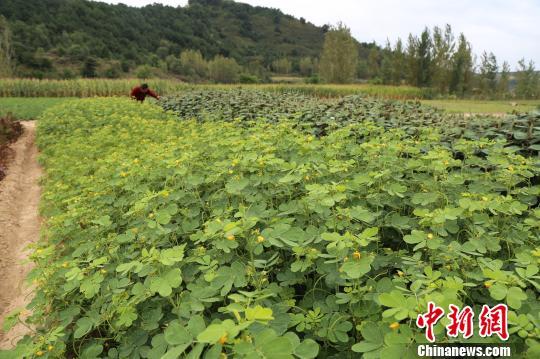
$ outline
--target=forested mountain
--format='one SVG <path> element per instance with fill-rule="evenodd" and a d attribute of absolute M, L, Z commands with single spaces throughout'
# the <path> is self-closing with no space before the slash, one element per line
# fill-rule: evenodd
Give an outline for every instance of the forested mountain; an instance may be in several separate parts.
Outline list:
<path fill-rule="evenodd" d="M 30 69 L 48 71 L 55 65 L 66 65 L 82 62 L 89 57 L 104 60 L 114 59 L 122 62 L 124 69 L 142 64 L 156 65 L 170 55 L 178 56 L 181 51 L 187 49 L 199 50 L 205 58 L 210 59 L 217 55 L 234 58 L 239 64 L 246 66 L 268 66 L 276 59 L 286 57 L 296 66 L 302 57 L 318 57 L 322 47 L 326 26 L 318 27 L 302 19 L 297 19 L 278 10 L 260 7 L 224 0 L 190 0 L 186 7 L 173 7 L 156 4 L 139 8 L 82 0 L 0 0 L 0 12 L 9 22 L 13 39 L 13 47 L 18 64 Z"/>

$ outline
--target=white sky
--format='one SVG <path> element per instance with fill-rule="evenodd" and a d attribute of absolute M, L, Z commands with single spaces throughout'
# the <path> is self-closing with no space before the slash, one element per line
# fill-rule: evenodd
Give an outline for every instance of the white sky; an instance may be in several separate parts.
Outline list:
<path fill-rule="evenodd" d="M 480 55 L 484 50 L 494 52 L 501 64 L 503 60 L 508 61 L 513 70 L 521 57 L 535 61 L 537 69 L 540 68 L 540 0 L 446 0 L 442 1 L 428 0 L 336 0 L 329 1 L 312 0 L 244 0 L 238 1 L 253 5 L 277 8 L 288 14 L 305 19 L 317 25 L 332 24 L 342 21 L 351 28 L 354 37 L 361 42 L 369 42 L 374 41 L 383 45 L 388 37 L 392 43 L 400 36 L 405 41 L 409 32 L 418 35 L 426 25 L 431 28 L 435 25 L 443 26 L 447 23 L 451 24 L 456 35 L 463 31 L 472 44 L 474 53 Z M 120 1 L 104 1 L 110 3 L 122 3 L 133 6 L 142 6 L 156 2 L 173 6 L 185 6 L 188 0 L 122 0 Z"/>

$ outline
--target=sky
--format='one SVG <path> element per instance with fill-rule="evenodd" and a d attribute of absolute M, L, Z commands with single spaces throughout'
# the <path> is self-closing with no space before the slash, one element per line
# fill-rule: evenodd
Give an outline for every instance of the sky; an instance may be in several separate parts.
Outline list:
<path fill-rule="evenodd" d="M 540 67 L 540 0 L 447 0 L 443 1 L 427 0 L 335 0 L 328 1 L 311 0 L 243 0 L 237 1 L 253 5 L 276 8 L 296 17 L 302 17 L 316 25 L 333 24 L 341 21 L 351 28 L 352 35 L 360 42 L 376 42 L 384 46 L 388 38 L 392 44 L 399 38 L 406 40 L 409 32 L 418 35 L 426 25 L 431 28 L 436 25 L 443 27 L 447 23 L 451 25 L 455 34 L 464 33 L 471 43 L 475 54 L 480 55 L 483 51 L 492 52 L 497 56 L 499 64 L 507 60 L 514 70 L 520 58 L 532 60 Z M 156 2 L 173 6 L 185 6 L 188 0 L 123 0 L 121 1 L 104 1 L 110 3 L 122 3 L 133 6 L 142 6 Z"/>

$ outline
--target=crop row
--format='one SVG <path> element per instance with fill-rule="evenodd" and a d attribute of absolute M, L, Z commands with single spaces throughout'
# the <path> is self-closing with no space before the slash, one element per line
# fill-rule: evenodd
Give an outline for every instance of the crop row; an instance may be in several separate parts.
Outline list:
<path fill-rule="evenodd" d="M 161 95 L 170 95 L 192 89 L 236 89 L 241 88 L 262 90 L 274 93 L 284 93 L 293 91 L 307 95 L 319 97 L 338 97 L 346 95 L 361 94 L 378 97 L 401 99 L 413 99 L 430 97 L 429 91 L 419 88 L 404 86 L 356 85 L 283 85 L 270 84 L 250 85 L 216 85 L 210 84 L 192 85 L 176 80 L 152 79 L 145 80 L 135 79 L 84 79 L 62 80 L 16 79 L 0 79 L 0 97 L 86 97 L 127 96 L 131 88 L 142 82 L 146 82 Z"/>
<path fill-rule="evenodd" d="M 391 101 L 356 95 L 327 99 L 322 99 L 304 95 L 298 92 L 271 93 L 264 91 L 246 90 L 222 90 L 196 90 L 186 91 L 179 95 L 169 97 L 162 103 L 163 109 L 175 111 L 181 120 L 194 118 L 200 121 L 231 120 L 277 122 L 283 120 L 293 120 L 300 127 L 308 126 L 316 136 L 323 135 L 329 130 L 357 123 L 373 122 L 387 129 L 400 128 L 411 134 L 419 133 L 423 128 L 430 127 L 439 129 L 443 135 L 442 142 L 450 143 L 460 138 L 477 139 L 484 137 L 491 139 L 503 139 L 508 141 L 507 146 L 513 146 L 524 155 L 537 155 L 540 151 L 540 113 L 514 114 L 503 117 L 476 116 L 472 117 L 455 114 L 447 114 L 428 106 L 423 106 L 417 101 Z"/>
<path fill-rule="evenodd" d="M 180 121 L 156 107 L 115 99 L 90 99 L 66 103 L 46 111 L 39 123 L 38 138 L 46 173 L 42 206 L 46 229 L 32 256 L 37 265 L 30 275 L 36 287 L 29 324 L 38 332 L 20 342 L 14 353 L 17 357 L 203 358 L 342 358 L 362 354 L 367 358 L 415 358 L 415 344 L 427 341 L 414 323 L 418 314 L 426 311 L 428 300 L 447 308 L 449 304 L 472 306 L 477 318 L 482 305 L 508 304 L 510 341 L 520 353 L 534 357 L 540 350 L 539 286 L 540 187 L 531 182 L 540 172 L 535 162 L 504 147 L 502 142 L 460 139 L 451 145 L 463 155 L 457 160 L 436 131 L 427 128 L 411 136 L 401 129 L 387 130 L 369 121 L 329 130 L 326 136 L 316 137 L 285 120 L 276 124 L 259 121 L 248 127 L 225 121 Z M 464 341 L 444 336 L 445 317 L 435 327 L 438 343 Z M 497 337 L 481 338 L 476 330 L 469 342 L 498 342 Z"/>

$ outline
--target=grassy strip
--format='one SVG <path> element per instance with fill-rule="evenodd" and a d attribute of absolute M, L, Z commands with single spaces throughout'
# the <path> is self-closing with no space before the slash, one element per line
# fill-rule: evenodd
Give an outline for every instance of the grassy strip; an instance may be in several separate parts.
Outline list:
<path fill-rule="evenodd" d="M 513 112 L 528 112 L 540 108 L 540 100 L 508 100 L 504 101 L 464 100 L 422 100 L 422 103 L 428 105 L 444 110 L 451 113 L 491 114 L 503 114 Z"/>
<path fill-rule="evenodd" d="M 44 97 L 34 98 L 19 97 L 1 98 L 0 96 L 0 117 L 4 117 L 10 114 L 15 118 L 23 120 L 35 119 L 40 116 L 43 111 L 51 107 L 64 102 L 70 98 L 48 98 Z"/>

